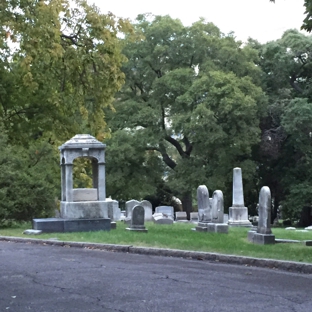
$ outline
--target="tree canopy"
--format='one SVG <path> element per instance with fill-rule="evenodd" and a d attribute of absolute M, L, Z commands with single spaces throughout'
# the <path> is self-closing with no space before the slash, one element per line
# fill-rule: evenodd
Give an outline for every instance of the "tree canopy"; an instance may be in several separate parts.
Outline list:
<path fill-rule="evenodd" d="M 201 20 L 186 28 L 180 21 L 166 16 L 139 15 L 134 28 L 140 39 L 136 41 L 126 38 L 123 51 L 129 60 L 123 67 L 127 82 L 118 94 L 114 106 L 117 112 L 109 117 L 109 125 L 113 132 L 123 131 L 136 147 L 144 148 L 146 155 L 152 153 L 161 157 L 167 169 L 160 173 L 174 194 L 180 196 L 186 211 L 190 211 L 192 193 L 200 184 L 207 183 L 211 189 L 224 188 L 228 184 L 233 167 L 240 166 L 245 170 L 245 177 L 251 177 L 255 173 L 256 167 L 249 158 L 252 148 L 260 140 L 259 118 L 265 110 L 266 98 L 261 88 L 261 71 L 256 65 L 257 51 L 247 46 L 245 47 L 231 35 L 224 35 L 214 24 Z"/>

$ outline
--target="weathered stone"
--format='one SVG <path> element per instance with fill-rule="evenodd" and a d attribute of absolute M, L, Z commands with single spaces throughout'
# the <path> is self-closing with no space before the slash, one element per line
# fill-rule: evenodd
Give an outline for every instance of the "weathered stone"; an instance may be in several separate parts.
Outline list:
<path fill-rule="evenodd" d="M 42 230 L 41 230 L 28 229 L 24 231 L 23 234 L 30 235 L 38 235 L 42 233 Z"/>
<path fill-rule="evenodd" d="M 173 206 L 159 206 L 155 208 L 155 213 L 163 213 L 165 215 L 171 216 L 174 220 L 174 210 Z"/>
<path fill-rule="evenodd" d="M 74 202 L 87 201 L 97 201 L 98 199 L 97 189 L 95 188 L 78 188 L 72 190 L 73 194 L 73 200 Z"/>
<path fill-rule="evenodd" d="M 214 191 L 212 199 L 212 210 L 211 208 L 212 214 L 212 222 L 215 223 L 224 223 L 224 203 L 223 194 L 221 190 L 218 190 Z"/>
<path fill-rule="evenodd" d="M 126 217 L 131 219 L 132 215 L 132 211 L 133 207 L 137 206 L 135 205 L 140 205 L 140 202 L 136 200 L 132 200 L 134 199 L 127 201 L 125 205 L 126 207 Z"/>
<path fill-rule="evenodd" d="M 156 224 L 173 224 L 174 220 L 173 220 L 172 216 L 166 214 L 160 213 L 154 213 L 153 216 L 153 222 Z"/>
<path fill-rule="evenodd" d="M 245 226 L 250 227 L 251 223 L 248 219 L 248 209 L 244 205 L 243 185 L 241 168 L 234 168 L 233 171 L 233 186 L 232 203 L 232 207 L 229 208 L 229 217 L 228 224 L 232 226 Z"/>
<path fill-rule="evenodd" d="M 259 196 L 259 217 L 258 224 L 257 233 L 262 234 L 272 234 L 271 227 L 271 204 L 272 206 L 271 197 L 271 193 L 269 187 L 265 186 L 261 188 Z"/>
<path fill-rule="evenodd" d="M 147 232 L 147 230 L 144 225 L 144 223 L 145 217 L 144 219 L 145 211 L 143 206 L 138 205 L 133 207 L 132 212 L 131 224 L 130 228 L 126 228 L 126 230 L 143 232 Z"/>
<path fill-rule="evenodd" d="M 214 233 L 215 231 L 215 223 L 208 223 L 207 228 L 207 232 L 211 232 Z"/>
<path fill-rule="evenodd" d="M 198 212 L 191 212 L 190 215 L 190 221 L 193 222 L 198 222 Z"/>
<path fill-rule="evenodd" d="M 270 189 L 266 186 L 261 188 L 259 196 L 259 219 L 257 229 L 257 231 L 249 231 L 247 237 L 250 242 L 258 244 L 275 244 L 275 235 L 272 234 L 271 227 L 271 221 L 270 223 L 271 217 L 271 194 Z"/>
<path fill-rule="evenodd" d="M 109 218 L 113 221 L 119 221 L 120 219 L 120 210 L 118 201 L 114 200 L 108 200 L 107 198 L 106 202 L 107 201 L 108 218 Z"/>
<path fill-rule="evenodd" d="M 176 218 L 174 219 L 177 221 L 187 221 L 187 216 L 186 212 L 182 211 L 177 211 L 175 214 Z"/>
<path fill-rule="evenodd" d="M 216 223 L 215 226 L 215 232 L 218 233 L 223 233 L 228 234 L 228 228 L 229 228 L 228 224 L 222 223 Z"/>
<path fill-rule="evenodd" d="M 109 204 L 105 201 L 91 201 L 87 202 L 61 202 L 61 214 L 62 218 L 67 219 L 88 219 L 95 218 L 93 219 L 104 218 L 108 218 L 108 209 L 107 204 Z"/>
<path fill-rule="evenodd" d="M 209 198 L 209 193 L 208 188 L 204 185 L 200 185 L 197 189 L 197 194 L 198 214 L 198 222 L 210 222 L 211 220 L 211 208 Z"/>
<path fill-rule="evenodd" d="M 148 201 L 148 200 L 144 200 L 140 202 L 140 205 L 144 208 L 145 212 L 145 221 L 152 221 L 153 217 L 152 219 L 153 212 L 152 211 L 152 206 L 151 202 Z"/>

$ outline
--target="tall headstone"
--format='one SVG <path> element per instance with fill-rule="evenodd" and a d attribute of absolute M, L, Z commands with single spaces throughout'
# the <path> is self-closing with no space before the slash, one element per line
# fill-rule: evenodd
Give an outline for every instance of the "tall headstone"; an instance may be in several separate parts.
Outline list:
<path fill-rule="evenodd" d="M 254 243 L 261 244 L 275 244 L 275 237 L 272 233 L 271 228 L 271 204 L 272 206 L 271 197 L 271 193 L 269 187 L 265 186 L 261 188 L 259 196 L 259 217 L 257 231 L 252 231 L 252 230 L 248 232 L 248 240 Z"/>
<path fill-rule="evenodd" d="M 208 222 L 211 222 L 211 208 L 208 188 L 204 185 L 200 185 L 197 189 L 197 194 L 198 214 L 198 224 L 196 228 L 195 227 L 196 231 L 207 231 Z"/>
<path fill-rule="evenodd" d="M 132 210 L 134 206 L 135 208 L 135 206 L 140 204 L 140 202 L 136 200 L 130 200 L 128 201 L 127 201 L 125 205 L 126 207 L 126 217 L 129 219 L 131 219 L 132 215 Z"/>
<path fill-rule="evenodd" d="M 145 200 L 144 200 L 140 202 L 140 205 L 143 206 L 143 207 L 145 211 L 145 221 L 151 221 L 153 220 L 152 215 L 153 215 L 152 210 L 152 205 L 149 201 Z"/>
<path fill-rule="evenodd" d="M 248 210 L 246 206 L 245 208 L 244 201 L 243 186 L 242 173 L 241 168 L 237 168 L 239 167 L 233 169 L 233 186 L 232 203 L 232 207 L 229 208 L 229 219 L 228 224 L 232 226 L 244 226 L 248 227 L 252 226 L 251 222 L 248 219 Z"/>
<path fill-rule="evenodd" d="M 215 223 L 224 223 L 224 203 L 223 194 L 221 190 L 215 190 L 212 197 L 212 222 Z"/>
<path fill-rule="evenodd" d="M 145 213 L 144 207 L 139 205 L 135 205 L 137 206 L 133 207 L 132 212 L 131 224 L 129 228 L 126 228 L 126 230 L 142 232 L 147 232 L 147 230 L 144 225 Z"/>

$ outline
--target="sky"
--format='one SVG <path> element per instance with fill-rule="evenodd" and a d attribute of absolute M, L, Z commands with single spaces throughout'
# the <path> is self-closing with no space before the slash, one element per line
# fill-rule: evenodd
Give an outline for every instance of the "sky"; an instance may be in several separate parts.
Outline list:
<path fill-rule="evenodd" d="M 245 42 L 249 36 L 263 43 L 281 38 L 285 30 L 293 28 L 300 29 L 304 16 L 304 0 L 276 0 L 275 4 L 267 0 L 190 0 L 192 1 L 163 0 L 88 0 L 88 2 L 94 4 L 101 9 L 102 13 L 112 12 L 116 16 L 134 20 L 138 14 L 147 13 L 151 13 L 155 15 L 169 15 L 173 18 L 179 18 L 185 26 L 189 26 L 201 17 L 205 18 L 208 22 L 213 22 L 222 32 L 226 34 L 233 31 L 237 39 Z"/>

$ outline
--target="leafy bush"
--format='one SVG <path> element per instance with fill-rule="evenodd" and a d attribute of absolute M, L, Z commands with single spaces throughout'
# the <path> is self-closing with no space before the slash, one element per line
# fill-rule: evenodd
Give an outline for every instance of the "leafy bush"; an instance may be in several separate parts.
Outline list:
<path fill-rule="evenodd" d="M 57 184 L 56 182 L 59 178 L 56 172 L 57 164 L 57 158 L 52 148 L 49 144 L 37 141 L 32 144 L 28 149 L 20 146 L 13 146 L 9 144 L 6 134 L 0 127 L 0 147 L 1 151 L 0 156 L 0 225 L 9 224 L 13 221 L 28 221 L 35 217 L 38 218 L 52 216 L 53 212 L 56 207 L 55 202 L 55 198 L 57 194 Z"/>

